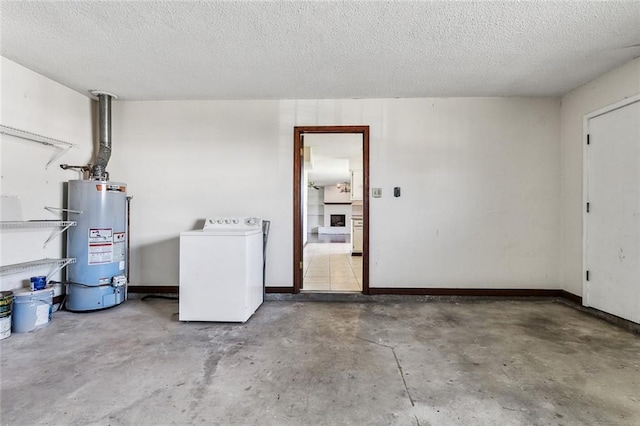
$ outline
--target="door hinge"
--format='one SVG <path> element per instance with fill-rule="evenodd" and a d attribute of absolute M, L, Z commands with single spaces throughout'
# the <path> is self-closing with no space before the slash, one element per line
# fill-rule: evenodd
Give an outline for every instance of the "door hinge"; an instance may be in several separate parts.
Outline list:
<path fill-rule="evenodd" d="M 299 269 L 301 269 L 302 271 L 303 267 L 303 263 L 301 260 L 299 263 Z"/>
<path fill-rule="evenodd" d="M 587 134 L 587 145 L 590 145 L 590 134 Z"/>
<path fill-rule="evenodd" d="M 588 269 L 586 272 L 586 281 L 590 281 L 590 273 Z"/>
<path fill-rule="evenodd" d="M 304 149 L 302 148 L 300 148 L 300 156 L 304 156 Z"/>
<path fill-rule="evenodd" d="M 590 204 L 588 201 L 586 204 L 586 212 L 589 213 L 590 211 Z"/>

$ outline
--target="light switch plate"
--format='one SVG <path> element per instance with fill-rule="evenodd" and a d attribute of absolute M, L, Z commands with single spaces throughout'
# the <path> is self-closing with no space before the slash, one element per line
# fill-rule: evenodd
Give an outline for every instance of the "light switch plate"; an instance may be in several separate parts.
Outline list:
<path fill-rule="evenodd" d="M 381 198 L 382 196 L 382 188 L 372 188 L 372 197 L 375 198 Z"/>

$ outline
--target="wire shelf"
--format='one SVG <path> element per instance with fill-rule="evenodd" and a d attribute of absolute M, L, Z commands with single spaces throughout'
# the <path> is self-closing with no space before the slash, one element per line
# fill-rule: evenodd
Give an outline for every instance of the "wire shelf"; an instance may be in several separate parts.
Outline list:
<path fill-rule="evenodd" d="M 69 228 L 78 225 L 76 221 L 45 220 L 44 220 L 36 220 L 32 221 L 0 221 L 0 229 L 23 229 L 27 228 L 34 229 L 40 229 L 57 227 L 62 229 L 54 231 L 44 243 L 43 247 L 46 248 L 48 243 L 63 233 Z"/>
<path fill-rule="evenodd" d="M 69 264 L 77 262 L 75 258 L 67 258 L 59 259 L 46 258 L 37 260 L 8 265 L 0 267 L 0 275 L 5 275 L 17 273 L 40 268 L 51 267 L 53 268 L 49 275 L 63 268 Z"/>
<path fill-rule="evenodd" d="M 66 228 L 77 225 L 76 221 L 45 220 L 44 220 L 35 220 L 31 221 L 0 221 L 0 229 L 13 229 L 36 228 L 45 228 L 62 227 Z"/>
<path fill-rule="evenodd" d="M 0 125 L 0 133 L 24 139 L 39 143 L 44 145 L 56 147 L 67 147 L 69 148 L 77 146 L 75 144 L 41 135 L 15 128 L 10 126 Z"/>
<path fill-rule="evenodd" d="M 76 144 L 60 140 L 37 134 L 16 128 L 0 124 L 0 134 L 3 134 L 38 143 L 47 146 L 56 148 L 59 150 L 48 162 L 45 167 L 46 168 L 54 161 L 64 154 L 70 149 L 77 146 Z"/>

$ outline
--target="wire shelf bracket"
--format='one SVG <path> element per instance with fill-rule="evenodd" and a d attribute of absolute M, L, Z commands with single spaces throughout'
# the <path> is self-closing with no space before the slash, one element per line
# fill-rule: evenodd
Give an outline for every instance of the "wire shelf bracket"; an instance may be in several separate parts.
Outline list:
<path fill-rule="evenodd" d="M 0 229 L 39 229 L 56 227 L 60 229 L 54 231 L 44 243 L 43 248 L 46 248 L 48 243 L 63 233 L 71 227 L 77 225 L 76 221 L 43 220 L 42 220 L 35 220 L 31 221 L 0 221 Z"/>
<path fill-rule="evenodd" d="M 47 275 L 47 281 L 50 276 L 56 273 L 68 265 L 76 262 L 76 258 L 67 258 L 59 259 L 45 258 L 37 260 L 8 265 L 0 267 L 0 275 L 8 275 L 35 269 L 39 269 L 47 267 L 51 268 Z"/>
<path fill-rule="evenodd" d="M 1 125 L 0 123 L 0 134 L 4 134 L 10 136 L 38 143 L 47 146 L 56 148 L 58 151 L 50 159 L 45 166 L 45 169 L 69 150 L 77 146 L 76 144 L 44 136 L 9 126 Z"/>

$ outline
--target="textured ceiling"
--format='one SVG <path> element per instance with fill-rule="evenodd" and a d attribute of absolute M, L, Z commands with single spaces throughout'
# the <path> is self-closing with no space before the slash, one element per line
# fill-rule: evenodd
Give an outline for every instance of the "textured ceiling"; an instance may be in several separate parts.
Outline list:
<path fill-rule="evenodd" d="M 2 0 L 0 52 L 3 56 L 78 91 L 97 89 L 112 92 L 127 100 L 176 99 L 255 99 L 462 96 L 535 96 L 560 95 L 640 55 L 640 1 L 628 1 L 432 2 L 339 2 L 119 1 L 47 2 Z"/>

